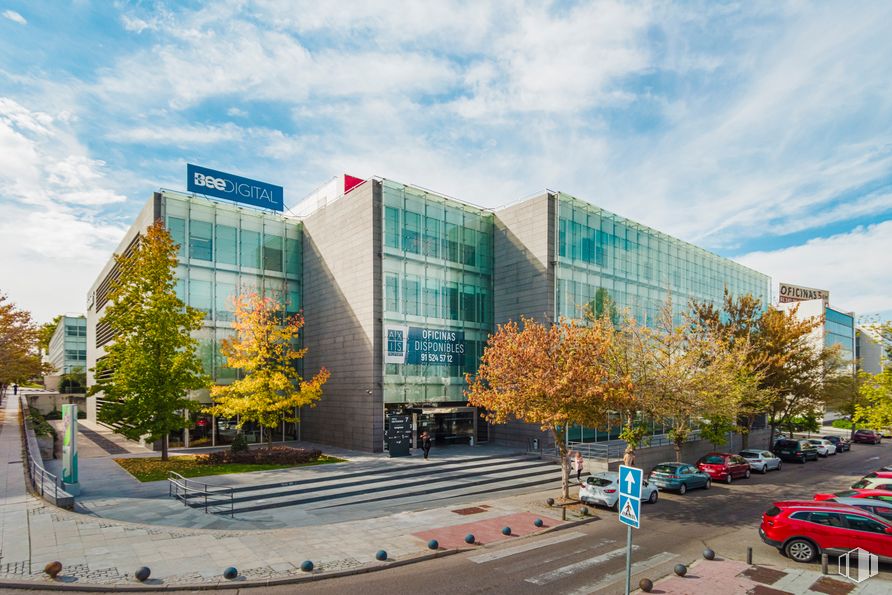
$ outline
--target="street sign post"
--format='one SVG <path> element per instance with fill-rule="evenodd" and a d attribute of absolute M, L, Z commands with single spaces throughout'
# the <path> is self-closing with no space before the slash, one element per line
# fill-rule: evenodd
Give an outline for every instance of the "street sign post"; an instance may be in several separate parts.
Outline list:
<path fill-rule="evenodd" d="M 619 477 L 620 491 L 618 504 L 619 514 L 619 521 L 627 526 L 626 578 L 625 583 L 625 594 L 630 595 L 631 576 L 632 528 L 640 529 L 640 511 L 643 482 L 643 473 L 642 469 L 621 465 L 619 469 Z"/>

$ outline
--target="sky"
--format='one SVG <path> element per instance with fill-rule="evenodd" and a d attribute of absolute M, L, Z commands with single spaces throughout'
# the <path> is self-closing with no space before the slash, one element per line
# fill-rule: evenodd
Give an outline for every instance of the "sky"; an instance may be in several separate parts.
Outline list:
<path fill-rule="evenodd" d="M 892 41 L 892 2 L 871 2 L 415 2 L 219 1 L 211 2 L 0 2 L 0 290 L 42 322 L 61 312 L 84 312 L 87 291 L 142 206 L 159 187 L 184 190 L 187 161 L 284 186 L 286 204 L 294 204 L 335 175 L 379 176 L 428 188 L 481 206 L 497 207 L 548 188 L 565 192 L 769 274 L 776 293 L 778 281 L 827 289 L 836 308 L 892 317 Z"/>

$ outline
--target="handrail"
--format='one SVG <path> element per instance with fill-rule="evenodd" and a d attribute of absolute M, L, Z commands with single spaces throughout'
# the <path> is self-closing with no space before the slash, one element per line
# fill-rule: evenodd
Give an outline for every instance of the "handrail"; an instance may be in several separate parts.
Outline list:
<path fill-rule="evenodd" d="M 183 501 L 184 506 L 197 507 L 203 507 L 205 513 L 209 513 L 209 508 L 225 506 L 228 498 L 229 510 L 229 516 L 234 517 L 234 491 L 232 487 L 226 486 L 216 486 L 191 480 L 176 472 L 168 471 L 169 496 Z M 194 505 L 189 502 L 189 498 L 203 498 L 203 504 Z M 215 500 L 214 495 L 223 494 L 223 499 Z"/>
<path fill-rule="evenodd" d="M 43 465 L 39 447 L 36 442 L 36 438 L 30 425 L 29 419 L 25 412 L 29 410 L 26 396 L 19 394 L 23 425 L 24 441 L 29 478 L 33 489 L 45 500 L 47 495 L 47 483 L 52 487 L 52 502 L 57 505 L 61 491 L 63 497 L 73 498 L 73 496 L 61 489 L 59 477 L 47 471 Z"/>

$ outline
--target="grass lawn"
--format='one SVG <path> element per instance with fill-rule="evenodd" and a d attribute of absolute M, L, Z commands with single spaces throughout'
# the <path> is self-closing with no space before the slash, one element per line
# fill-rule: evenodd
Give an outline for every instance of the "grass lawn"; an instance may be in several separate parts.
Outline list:
<path fill-rule="evenodd" d="M 116 458 L 116 462 L 138 480 L 142 482 L 148 482 L 162 480 L 168 478 L 168 471 L 174 471 L 186 477 L 196 477 L 210 475 L 217 475 L 320 465 L 333 463 L 346 462 L 344 459 L 323 455 L 315 461 L 295 465 L 279 464 L 240 464 L 236 463 L 215 465 L 199 464 L 195 455 L 183 455 L 181 456 L 170 456 L 168 461 L 162 462 L 160 457 Z"/>

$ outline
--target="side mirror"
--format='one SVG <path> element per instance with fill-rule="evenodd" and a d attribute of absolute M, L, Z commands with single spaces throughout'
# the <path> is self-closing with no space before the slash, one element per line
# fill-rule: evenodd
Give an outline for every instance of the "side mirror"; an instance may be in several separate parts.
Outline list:
<path fill-rule="evenodd" d="M 892 527 L 886 527 L 885 529 L 885 533 L 888 534 L 892 534 Z"/>

